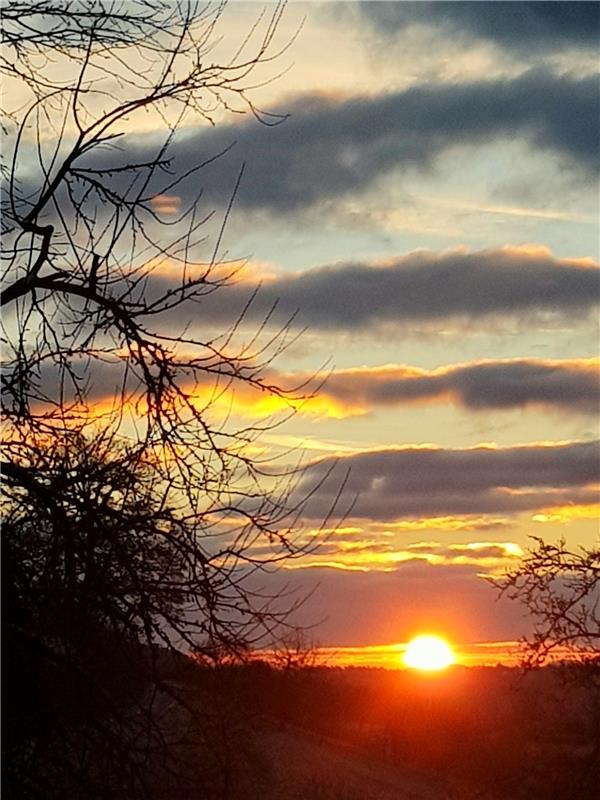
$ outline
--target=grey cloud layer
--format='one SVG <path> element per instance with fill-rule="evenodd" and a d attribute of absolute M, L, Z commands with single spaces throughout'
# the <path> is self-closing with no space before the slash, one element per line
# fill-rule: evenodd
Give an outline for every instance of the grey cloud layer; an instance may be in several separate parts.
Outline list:
<path fill-rule="evenodd" d="M 600 371 L 597 363 L 590 361 L 551 361 L 531 359 L 516 359 L 508 361 L 487 361 L 448 367 L 429 372 L 405 367 L 394 367 L 367 369 L 351 369 L 333 373 L 327 380 L 324 389 L 326 394 L 345 403 L 357 403 L 367 408 L 378 405 L 393 405 L 405 402 L 441 398 L 448 395 L 469 409 L 499 409 L 525 406 L 529 404 L 540 404 L 588 414 L 598 414 L 600 410 Z"/>
<path fill-rule="evenodd" d="M 600 268 L 565 259 L 557 259 L 545 252 L 504 248 L 471 253 L 462 251 L 444 253 L 418 252 L 403 256 L 384 266 L 365 263 L 342 263 L 291 274 L 282 274 L 264 283 L 246 311 L 245 322 L 254 329 L 270 315 L 269 325 L 282 326 L 297 312 L 297 321 L 314 330 L 356 332 L 386 330 L 415 332 L 438 329 L 452 323 L 502 324 L 503 318 L 516 319 L 523 326 L 558 323 L 572 327 L 591 319 L 600 299 Z M 586 413 L 598 413 L 599 391 L 598 371 L 590 361 L 576 360 L 568 362 L 519 359 L 508 361 L 490 361 L 446 367 L 428 373 L 400 367 L 363 370 L 348 370 L 333 374 L 323 391 L 344 403 L 387 405 L 413 400 L 450 396 L 468 408 L 507 408 L 536 403 Z M 183 308 L 161 320 L 173 334 L 194 322 L 203 329 L 227 331 L 243 311 L 258 284 L 239 283 L 223 287 L 199 303 Z M 123 363 L 81 362 L 72 365 L 82 384 L 92 378 L 94 395 L 117 390 L 123 386 Z M 151 299 L 174 286 L 172 277 L 155 273 L 148 278 L 147 295 Z M 41 375 L 43 389 L 53 395 L 71 386 L 62 387 L 56 373 L 45 367 Z M 297 386 L 303 380 L 285 375 L 283 381 Z M 131 389 L 137 381 L 130 373 L 127 384 Z"/>
<path fill-rule="evenodd" d="M 429 371 L 403 366 L 392 366 L 341 370 L 328 375 L 318 394 L 335 400 L 348 408 L 348 414 L 359 413 L 381 406 L 395 406 L 403 403 L 436 400 L 455 402 L 471 410 L 496 410 L 526 407 L 531 404 L 557 409 L 563 413 L 597 415 L 600 411 L 600 369 L 596 359 L 564 361 L 515 359 L 503 361 L 486 361 L 451 366 Z M 109 397 L 123 390 L 133 391 L 139 380 L 130 371 L 125 375 L 123 362 L 82 362 L 73 364 L 73 371 L 88 388 L 89 399 Z M 40 372 L 40 396 L 56 397 L 60 393 L 72 396 L 74 387 L 64 382 L 58 369 L 47 367 Z M 274 371 L 267 376 L 270 383 L 283 387 L 312 386 L 317 380 L 313 373 L 279 373 Z M 215 376 L 206 375 L 206 386 L 215 386 Z M 227 385 L 224 377 L 221 388 Z"/>
<path fill-rule="evenodd" d="M 321 96 L 303 96 L 284 104 L 283 110 L 292 116 L 277 127 L 263 127 L 253 119 L 242 123 L 187 133 L 173 143 L 170 171 L 175 176 L 212 157 L 235 141 L 232 151 L 192 176 L 174 190 L 187 199 L 196 198 L 203 189 L 207 203 L 225 203 L 234 186 L 242 160 L 247 165 L 236 201 L 237 207 L 268 209 L 272 213 L 286 212 L 368 189 L 377 179 L 398 168 L 427 168 L 453 146 L 487 144 L 501 138 L 524 138 L 536 148 L 555 152 L 585 178 L 598 169 L 598 121 L 600 113 L 600 100 L 597 77 L 577 79 L 536 69 L 513 79 L 466 83 L 420 84 L 401 92 L 351 98 L 341 101 Z M 134 140 L 129 136 L 125 150 L 128 163 L 148 161 L 158 152 L 159 145 L 151 139 Z M 115 155 L 97 156 L 93 166 L 115 167 Z M 155 184 L 154 191 L 162 191 L 165 184 Z"/>
<path fill-rule="evenodd" d="M 442 28 L 451 33 L 460 33 L 483 39 L 490 40 L 503 47 L 515 50 L 560 50 L 570 47 L 597 48 L 600 31 L 600 6 L 595 2 L 466 2 L 360 2 L 361 13 L 377 30 L 387 33 L 398 31 L 413 23 L 418 23 Z"/>
<path fill-rule="evenodd" d="M 280 276 L 264 283 L 248 312 L 248 321 L 262 320 L 276 306 L 271 318 L 273 323 L 284 323 L 298 310 L 298 320 L 312 328 L 350 331 L 420 323 L 431 324 L 445 319 L 474 320 L 501 315 L 520 318 L 526 323 L 534 325 L 536 313 L 561 320 L 584 316 L 597 307 L 600 296 L 600 269 L 564 259 L 556 259 L 546 252 L 532 253 L 517 249 L 504 248 L 475 252 L 458 251 L 445 253 L 417 252 L 400 257 L 385 265 L 362 263 L 343 263 Z M 254 287 L 239 284 L 227 287 L 201 304 L 196 318 L 208 322 L 232 321 L 244 307 Z"/>
<path fill-rule="evenodd" d="M 447 514 L 512 513 L 571 503 L 588 504 L 598 502 L 598 492 L 594 487 L 600 480 L 600 450 L 597 442 L 579 442 L 544 446 L 530 445 L 501 448 L 446 449 L 431 447 L 381 450 L 322 460 L 309 469 L 301 489 L 315 491 L 308 512 L 318 518 L 327 513 L 338 490 L 345 471 L 349 473 L 344 489 L 341 507 L 356 498 L 350 516 L 378 520 L 391 520 L 403 517 Z M 333 473 L 322 483 L 322 476 L 333 467 Z"/>

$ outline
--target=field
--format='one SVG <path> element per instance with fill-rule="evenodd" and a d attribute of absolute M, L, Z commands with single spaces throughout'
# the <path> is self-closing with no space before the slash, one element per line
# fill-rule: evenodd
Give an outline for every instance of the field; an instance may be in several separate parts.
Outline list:
<path fill-rule="evenodd" d="M 213 671 L 196 670 L 178 684 L 198 706 L 221 697 L 220 718 L 228 720 L 228 730 L 237 732 L 228 745 L 237 758 L 228 797 L 287 798 L 291 800 L 419 800 L 516 799 L 565 800 L 572 797 L 591 798 L 600 776 L 598 757 L 599 706 L 598 673 L 594 668 L 553 667 L 525 673 L 515 668 L 453 668 L 435 676 L 396 670 L 322 667 L 276 670 L 261 662 Z M 245 787 L 239 796 L 236 787 Z"/>

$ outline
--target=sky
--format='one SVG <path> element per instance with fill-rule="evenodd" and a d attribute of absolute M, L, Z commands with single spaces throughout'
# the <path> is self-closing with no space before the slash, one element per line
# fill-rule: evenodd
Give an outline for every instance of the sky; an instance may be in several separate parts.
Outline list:
<path fill-rule="evenodd" d="M 598 194 L 600 96 L 598 77 L 599 5 L 575 2 L 289 2 L 276 35 L 275 58 L 253 73 L 256 115 L 214 111 L 215 126 L 191 117 L 173 138 L 171 171 L 180 176 L 192 161 L 228 152 L 153 201 L 155 213 L 168 220 L 201 192 L 222 220 L 243 164 L 244 170 L 221 243 L 219 257 L 245 263 L 232 285 L 209 297 L 189 322 L 198 331 L 224 330 L 246 308 L 241 330 L 275 332 L 292 320 L 290 344 L 268 368 L 274 384 L 322 388 L 299 403 L 291 417 L 287 406 L 241 386 L 225 403 L 232 419 L 255 421 L 268 412 L 286 421 L 262 435 L 260 455 L 307 466 L 298 479 L 297 496 L 310 496 L 302 522 L 307 554 L 260 578 L 271 591 L 287 584 L 308 597 L 296 616 L 316 643 L 357 663 L 381 663 L 385 649 L 422 632 L 436 632 L 461 645 L 465 662 L 500 661 L 506 645 L 531 631 L 531 622 L 516 604 L 499 599 L 492 580 L 516 565 L 534 537 L 588 547 L 598 541 L 600 404 Z M 214 60 L 244 41 L 264 6 L 249 2 L 231 2 L 222 15 Z M 156 151 L 155 119 L 150 115 L 129 134 L 124 158 L 141 162 Z M 150 280 L 167 287 L 174 278 L 164 265 Z M 172 319 L 174 332 L 185 321 Z"/>
<path fill-rule="evenodd" d="M 598 540 L 599 425 L 598 312 L 598 6 L 590 3 L 291 3 L 285 17 L 290 33 L 301 19 L 303 27 L 284 58 L 291 70 L 263 90 L 267 109 L 291 115 L 282 125 L 266 130 L 250 119 L 202 133 L 188 131 L 180 150 L 236 139 L 232 158 L 215 166 L 212 186 L 231 184 L 239 158 L 247 162 L 229 233 L 235 248 L 248 254 L 263 286 L 250 312 L 258 321 L 277 300 L 273 321 L 283 323 L 292 313 L 306 330 L 277 367 L 292 382 L 323 368 L 330 374 L 317 399 L 271 435 L 272 443 L 302 447 L 311 465 L 301 483 L 315 491 L 309 509 L 320 546 L 294 566 L 293 582 L 316 588 L 301 612 L 318 642 L 359 661 L 356 648 L 371 646 L 369 663 L 377 663 L 376 647 L 401 642 L 424 630 L 442 633 L 474 655 L 468 644 L 514 641 L 532 629 L 521 608 L 498 598 L 488 579 L 514 566 L 533 536 L 589 546 Z M 352 504 L 339 528 L 332 524 L 324 542 L 318 530 L 349 468 L 341 504 Z M 216 323 L 242 305 L 249 289 L 243 283 L 207 312 Z M 245 3 L 232 9 L 241 26 L 256 9 Z M 492 662 L 502 649 L 489 647 Z M 319 476 L 334 470 L 323 486 Z"/>

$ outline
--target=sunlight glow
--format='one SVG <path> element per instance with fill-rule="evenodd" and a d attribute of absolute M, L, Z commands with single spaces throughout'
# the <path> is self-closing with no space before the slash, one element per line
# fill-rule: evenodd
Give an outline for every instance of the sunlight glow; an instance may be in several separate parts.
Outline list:
<path fill-rule="evenodd" d="M 434 635 L 420 635 L 409 642 L 403 657 L 404 664 L 410 668 L 427 671 L 438 671 L 446 668 L 455 662 L 456 658 L 449 644 L 443 639 Z"/>

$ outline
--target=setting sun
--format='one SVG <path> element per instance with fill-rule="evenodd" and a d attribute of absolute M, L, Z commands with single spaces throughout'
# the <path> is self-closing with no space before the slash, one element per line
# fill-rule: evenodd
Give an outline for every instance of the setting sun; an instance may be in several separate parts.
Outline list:
<path fill-rule="evenodd" d="M 449 644 L 443 639 L 437 636 L 431 635 L 420 635 L 410 641 L 403 656 L 404 665 L 411 668 L 428 671 L 434 671 L 441 670 L 456 662 L 455 656 Z"/>

